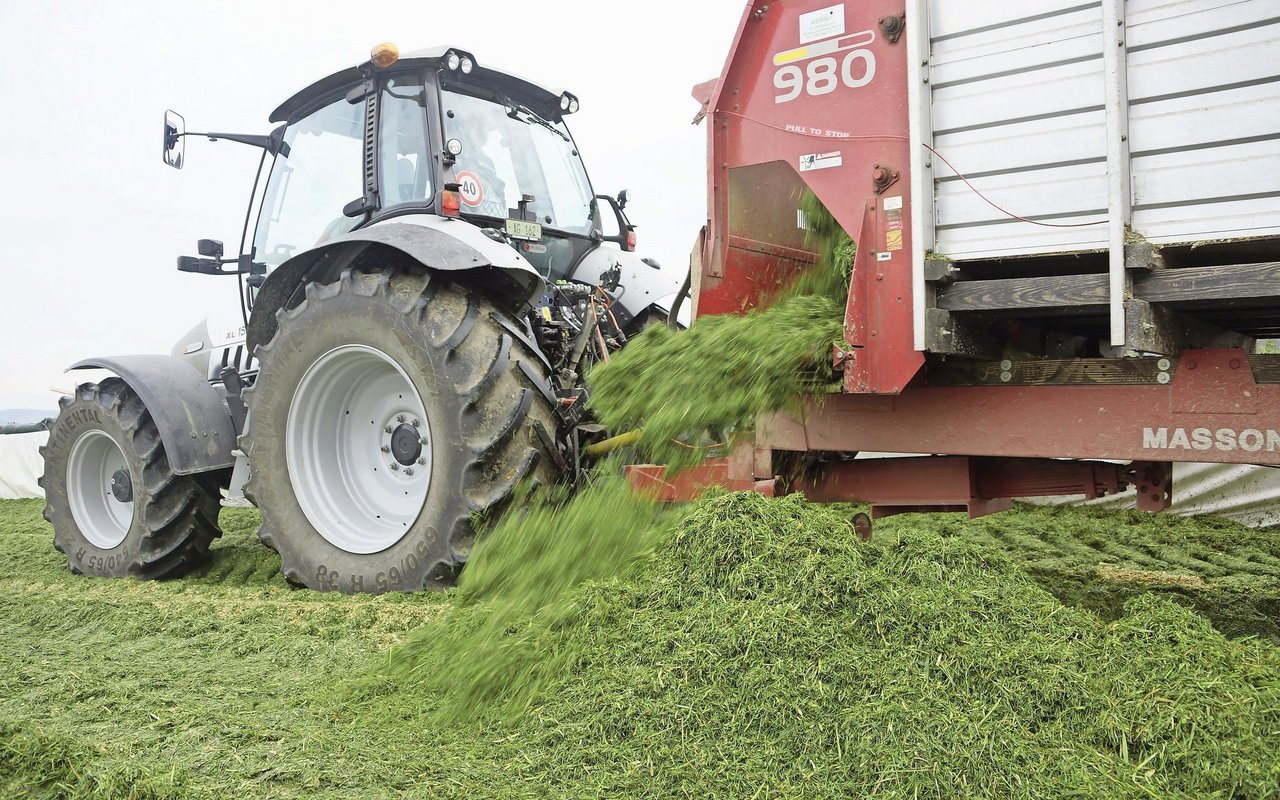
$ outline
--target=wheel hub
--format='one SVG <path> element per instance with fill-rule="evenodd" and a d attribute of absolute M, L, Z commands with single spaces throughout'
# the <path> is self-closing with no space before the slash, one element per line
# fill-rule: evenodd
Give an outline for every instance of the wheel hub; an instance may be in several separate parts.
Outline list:
<path fill-rule="evenodd" d="M 349 344 L 337 347 L 318 357 L 299 381 L 291 400 L 285 432 L 285 452 L 290 482 L 304 515 L 321 537 L 346 553 L 365 554 L 380 552 L 402 540 L 423 508 L 431 485 L 432 457 L 430 422 L 422 398 L 405 370 L 389 354 L 368 345 Z"/>
<path fill-rule="evenodd" d="M 75 440 L 68 456 L 66 475 L 67 500 L 73 518 L 79 530 L 90 544 L 103 550 L 110 550 L 122 544 L 129 533 L 134 513 L 132 483 L 124 454 L 119 445 L 104 430 L 90 429 Z"/>
<path fill-rule="evenodd" d="M 408 423 L 402 423 L 393 430 L 390 447 L 391 453 L 397 462 L 403 466 L 410 466 L 416 464 L 422 453 L 423 443 L 418 428 Z"/>
<path fill-rule="evenodd" d="M 114 498 L 121 503 L 133 502 L 133 489 L 130 475 L 127 470 L 122 468 L 118 470 L 112 475 L 111 486 L 111 491 Z"/>

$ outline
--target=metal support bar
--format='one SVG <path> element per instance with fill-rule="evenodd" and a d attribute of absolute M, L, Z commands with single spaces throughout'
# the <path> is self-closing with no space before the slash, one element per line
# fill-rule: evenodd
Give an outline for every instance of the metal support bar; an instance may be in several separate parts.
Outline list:
<path fill-rule="evenodd" d="M 1252 308 L 1270 308 L 1280 302 L 1280 262 L 1171 268 L 1133 277 L 1132 293 L 1135 298 L 1152 303 L 1171 303 L 1193 312 L 1197 307 Z M 959 312 L 1009 312 L 1051 310 L 1057 313 L 1096 313 L 1109 304 L 1108 276 L 1086 274 L 974 281 L 959 281 L 938 292 L 938 308 Z"/>
<path fill-rule="evenodd" d="M 814 502 L 866 502 L 872 504 L 873 517 L 920 511 L 965 511 L 973 518 L 1009 508 L 1011 498 L 1025 497 L 1081 495 L 1092 498 L 1123 491 L 1127 486 L 1128 466 L 1108 463 L 1016 458 L 977 458 L 962 456 L 938 456 L 934 457 L 868 459 L 825 464 L 815 473 L 798 478 L 792 487 Z"/>
<path fill-rule="evenodd" d="M 927 81 L 931 56 L 929 41 L 929 24 L 926 0 L 908 0 L 906 7 L 907 78 L 909 139 L 914 144 L 910 153 L 910 221 L 912 237 L 912 301 L 913 347 L 921 352 L 927 348 L 926 308 L 927 304 L 925 270 L 926 251 L 932 249 L 934 238 L 933 222 L 934 188 L 932 161 L 923 149 L 923 144 L 932 142 L 931 89 Z"/>
<path fill-rule="evenodd" d="M 1124 244 L 1126 232 L 1131 221 L 1130 160 L 1128 141 L 1127 83 L 1125 30 L 1123 17 L 1125 0 L 1102 0 L 1102 41 L 1104 68 L 1107 153 L 1108 226 L 1109 252 L 1108 297 L 1111 345 L 1118 347 L 1126 344 L 1125 306 L 1127 285 Z"/>

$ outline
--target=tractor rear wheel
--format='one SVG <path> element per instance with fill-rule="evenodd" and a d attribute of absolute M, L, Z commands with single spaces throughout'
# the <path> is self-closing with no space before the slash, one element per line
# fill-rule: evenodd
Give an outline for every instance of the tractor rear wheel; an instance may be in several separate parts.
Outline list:
<path fill-rule="evenodd" d="M 471 551 L 474 517 L 492 515 L 507 505 L 521 481 L 548 484 L 561 478 L 554 397 L 545 387 L 545 365 L 494 305 L 471 290 L 429 274 L 345 272 L 336 283 L 308 285 L 303 303 L 277 315 L 278 327 L 272 341 L 256 349 L 261 368 L 255 385 L 245 393 L 250 411 L 243 446 L 251 467 L 246 493 L 262 512 L 260 539 L 279 552 L 287 580 L 315 589 L 354 592 L 411 591 L 450 584 Z"/>
<path fill-rule="evenodd" d="M 45 519 L 53 525 L 55 547 L 68 556 L 68 565 L 73 573 L 104 577 L 164 578 L 179 575 L 206 561 L 211 541 L 222 534 L 217 526 L 219 508 L 217 475 L 178 476 L 172 472 L 157 428 L 141 399 L 122 379 L 110 377 L 99 384 L 82 384 L 73 397 L 63 397 L 46 446 L 41 449 L 46 468 L 40 482 L 46 493 Z"/>

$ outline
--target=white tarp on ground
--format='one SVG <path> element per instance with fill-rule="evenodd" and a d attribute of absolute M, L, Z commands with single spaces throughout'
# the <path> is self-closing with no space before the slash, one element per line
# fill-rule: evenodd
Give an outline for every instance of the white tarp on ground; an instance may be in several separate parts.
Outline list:
<path fill-rule="evenodd" d="M 9 499 L 43 497 L 43 492 L 36 481 L 43 473 L 43 462 L 38 450 L 47 442 L 48 433 L 43 431 L 35 433 L 0 435 L 0 499 Z"/>

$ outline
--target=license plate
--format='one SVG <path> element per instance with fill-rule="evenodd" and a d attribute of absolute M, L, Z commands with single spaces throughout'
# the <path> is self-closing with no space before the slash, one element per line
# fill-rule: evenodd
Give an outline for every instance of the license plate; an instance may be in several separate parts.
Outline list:
<path fill-rule="evenodd" d="M 505 225 L 505 231 L 507 235 L 514 239 L 533 241 L 539 241 L 542 237 L 542 228 L 540 224 L 528 221 L 507 219 Z"/>

